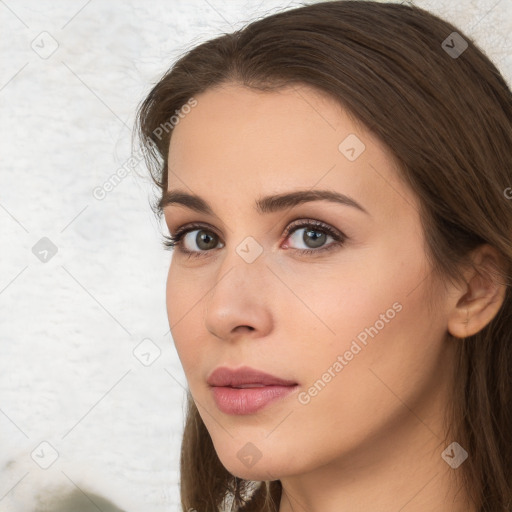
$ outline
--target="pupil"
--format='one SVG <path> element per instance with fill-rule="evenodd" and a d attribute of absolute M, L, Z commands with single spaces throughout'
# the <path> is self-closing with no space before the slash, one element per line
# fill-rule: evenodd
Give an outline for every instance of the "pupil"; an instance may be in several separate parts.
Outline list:
<path fill-rule="evenodd" d="M 326 236 L 325 233 L 321 233 L 314 230 L 309 230 L 304 233 L 304 242 L 311 242 L 313 243 L 313 247 L 318 247 L 322 245 L 323 239 Z M 314 239 L 312 240 L 306 240 L 306 236 L 311 237 Z"/>
<path fill-rule="evenodd" d="M 205 242 L 205 243 L 207 247 L 205 248 L 210 248 L 209 246 L 214 239 L 214 238 L 207 233 L 203 231 L 199 231 L 197 236 L 196 238 L 196 242 L 199 247 L 201 247 L 201 243 L 199 242 Z"/>

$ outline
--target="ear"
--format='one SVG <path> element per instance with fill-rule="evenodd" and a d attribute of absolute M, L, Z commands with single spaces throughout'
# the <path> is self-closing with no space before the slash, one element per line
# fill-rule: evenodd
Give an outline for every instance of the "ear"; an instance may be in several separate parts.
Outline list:
<path fill-rule="evenodd" d="M 456 304 L 449 313 L 448 322 L 448 330 L 454 337 L 461 338 L 472 336 L 480 331 L 491 322 L 503 304 L 507 287 L 499 273 L 499 269 L 505 269 L 504 262 L 498 251 L 488 244 L 483 244 L 473 251 L 472 258 L 473 266 L 464 272 L 465 283 L 460 286 L 455 297 Z"/>

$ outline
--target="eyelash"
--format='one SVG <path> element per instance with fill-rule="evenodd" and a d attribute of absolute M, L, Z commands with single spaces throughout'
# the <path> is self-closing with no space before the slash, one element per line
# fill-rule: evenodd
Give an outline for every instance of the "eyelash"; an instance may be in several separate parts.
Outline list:
<path fill-rule="evenodd" d="M 286 229 L 285 236 L 285 240 L 296 230 L 303 228 L 314 228 L 310 231 L 322 232 L 330 236 L 335 240 L 330 244 L 317 249 L 291 249 L 306 255 L 327 251 L 343 245 L 347 239 L 345 235 L 337 230 L 322 222 L 310 219 L 307 219 L 291 225 Z M 176 246 L 181 253 L 185 254 L 193 258 L 202 257 L 213 250 L 194 251 L 190 251 L 183 249 L 182 244 L 184 236 L 190 232 L 199 229 L 212 232 L 207 225 L 199 224 L 191 224 L 186 227 L 178 229 L 174 236 L 163 235 L 162 243 L 165 250 L 173 251 Z"/>

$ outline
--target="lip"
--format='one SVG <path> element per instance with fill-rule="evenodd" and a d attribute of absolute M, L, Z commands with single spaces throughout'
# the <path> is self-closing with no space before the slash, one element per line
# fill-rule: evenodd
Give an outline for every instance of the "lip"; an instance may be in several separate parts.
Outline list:
<path fill-rule="evenodd" d="M 235 369 L 231 369 L 227 367 L 218 367 L 208 377 L 207 382 L 210 386 L 235 387 L 246 385 L 279 386 L 287 386 L 296 385 L 296 382 L 279 378 L 270 374 L 245 366 Z"/>
<path fill-rule="evenodd" d="M 214 399 L 219 410 L 227 414 L 240 415 L 253 414 L 273 402 L 286 396 L 298 387 L 297 382 L 286 380 L 252 368 L 245 366 L 237 369 L 232 369 L 225 367 L 216 368 L 208 378 L 207 382 L 211 388 Z"/>

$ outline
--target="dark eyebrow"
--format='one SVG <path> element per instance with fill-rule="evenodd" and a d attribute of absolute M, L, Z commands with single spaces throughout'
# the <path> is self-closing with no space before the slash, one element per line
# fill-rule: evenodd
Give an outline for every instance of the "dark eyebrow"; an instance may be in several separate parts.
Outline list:
<path fill-rule="evenodd" d="M 324 200 L 356 208 L 369 215 L 368 211 L 351 197 L 343 194 L 328 190 L 302 190 L 292 192 L 269 196 L 261 198 L 256 201 L 256 211 L 261 214 L 275 212 L 307 202 L 320 200 Z M 158 204 L 159 211 L 171 204 L 178 204 L 200 213 L 215 216 L 214 212 L 208 203 L 202 197 L 179 190 L 165 192 Z"/>

